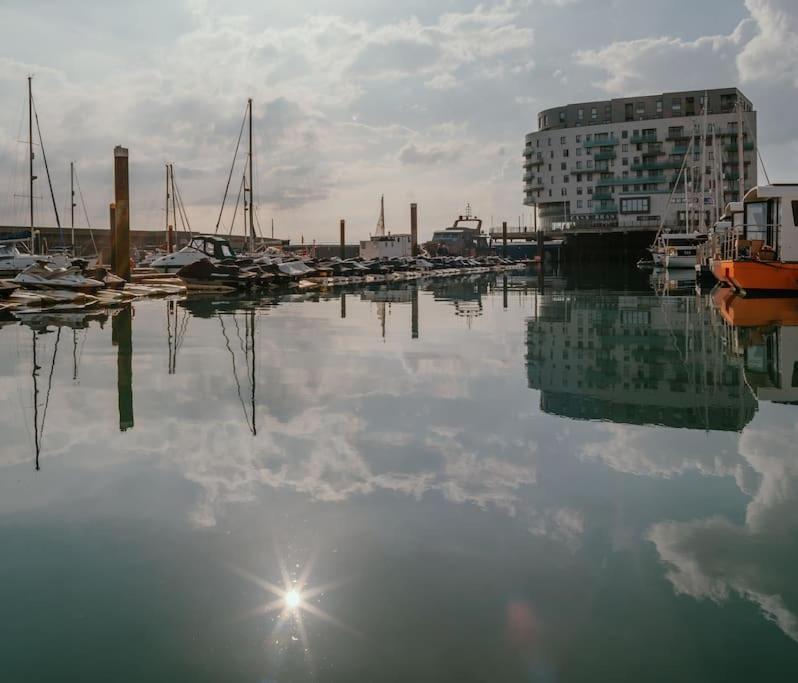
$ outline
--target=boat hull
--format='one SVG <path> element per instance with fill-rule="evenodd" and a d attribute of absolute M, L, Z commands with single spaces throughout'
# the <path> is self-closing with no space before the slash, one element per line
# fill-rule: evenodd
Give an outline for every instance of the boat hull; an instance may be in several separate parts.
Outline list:
<path fill-rule="evenodd" d="M 712 263 L 713 274 L 718 281 L 726 283 L 735 289 L 750 292 L 793 292 L 798 293 L 798 263 L 767 262 L 751 261 L 719 260 Z"/>

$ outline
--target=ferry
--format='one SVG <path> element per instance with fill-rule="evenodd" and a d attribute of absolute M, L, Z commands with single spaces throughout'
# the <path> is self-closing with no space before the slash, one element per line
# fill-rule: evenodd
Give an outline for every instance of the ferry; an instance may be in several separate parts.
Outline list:
<path fill-rule="evenodd" d="M 728 232 L 720 245 L 718 257 L 712 260 L 712 271 L 717 280 L 743 294 L 773 292 L 798 294 L 798 184 L 773 184 L 751 188 L 744 196 L 743 221 L 739 228 Z"/>

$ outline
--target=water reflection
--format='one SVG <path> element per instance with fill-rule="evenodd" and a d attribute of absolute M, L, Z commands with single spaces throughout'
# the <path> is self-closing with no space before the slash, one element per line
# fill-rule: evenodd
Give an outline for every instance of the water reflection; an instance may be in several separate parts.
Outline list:
<path fill-rule="evenodd" d="M 756 413 L 756 401 L 744 381 L 742 363 L 726 355 L 722 332 L 706 300 L 694 297 L 664 298 L 606 294 L 580 294 L 568 292 L 544 297 L 535 316 L 528 321 L 527 369 L 530 387 L 541 390 L 540 406 L 543 411 L 571 418 L 602 420 L 631 424 L 656 424 L 679 428 L 740 431 Z"/>
<path fill-rule="evenodd" d="M 30 554 L 51 545 L 36 525 L 43 519 L 98 570 L 89 589 L 65 598 L 69 610 L 91 610 L 92 594 L 135 595 L 157 640 L 170 644 L 154 662 L 181 660 L 171 679 L 188 678 L 185 662 L 198 662 L 222 679 L 327 680 L 383 679 L 388 668 L 406 681 L 423 669 L 434 679 L 526 680 L 590 680 L 599 668 L 608 678 L 646 680 L 650 666 L 628 662 L 628 648 L 672 661 L 684 680 L 729 680 L 773 673 L 798 660 L 792 641 L 798 634 L 798 601 L 793 583 L 798 492 L 793 376 L 796 327 L 772 317 L 742 327 L 743 307 L 702 298 L 569 289 L 569 276 L 548 275 L 540 293 L 536 276 L 511 275 L 426 284 L 422 282 L 266 299 L 210 297 L 140 302 L 114 313 L 110 333 L 95 323 L 78 323 L 69 356 L 69 329 L 51 321 L 36 330 L 11 324 L 0 330 L 0 383 L 8 395 L 16 382 L 37 383 L 39 401 L 23 404 L 27 422 L 48 403 L 48 439 L 34 447 L 47 455 L 47 468 L 34 476 L 23 432 L 10 411 L 0 416 L 6 446 L 0 461 L 0 538 L 8 548 L 18 530 L 13 562 L 0 568 L 0 598 L 9 603 L 9 586 L 22 575 L 38 576 L 48 585 L 70 570 Z M 751 653 L 770 655 L 758 673 L 731 664 L 712 644 L 732 637 L 744 640 Z M 82 530 L 118 519 L 109 537 L 123 539 L 125 547 L 92 545 L 101 534 Z M 274 632 L 282 616 L 301 612 L 305 632 Z M 42 609 L 11 600 L 10 620 L 20 624 L 26 609 L 44 624 Z M 124 622 L 137 606 L 127 603 L 102 623 Z M 274 588 L 244 581 L 229 566 L 242 567 Z M 624 645 L 621 653 L 604 646 L 607 632 Z M 317 614 L 331 615 L 348 629 L 335 628 Z M 313 581 L 301 580 L 313 556 Z M 238 618 L 267 603 L 255 619 Z M 18 484 L 21 466 L 34 478 Z M 31 374 L 31 342 L 38 346 Z"/>

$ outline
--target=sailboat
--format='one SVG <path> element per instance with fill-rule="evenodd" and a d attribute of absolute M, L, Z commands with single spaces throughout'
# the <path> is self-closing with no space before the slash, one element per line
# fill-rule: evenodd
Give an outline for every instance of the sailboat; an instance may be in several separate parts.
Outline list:
<path fill-rule="evenodd" d="M 0 274 L 16 274 L 39 262 L 44 262 L 58 266 L 65 266 L 69 264 L 70 258 L 67 254 L 50 255 L 36 252 L 36 234 L 34 216 L 34 181 L 38 179 L 34 172 L 34 162 L 35 156 L 33 148 L 34 120 L 38 134 L 43 163 L 50 191 L 53 209 L 57 225 L 60 231 L 61 225 L 54 194 L 39 124 L 32 92 L 32 76 L 28 76 L 28 151 L 29 213 L 29 232 L 27 236 L 19 235 L 0 241 Z"/>

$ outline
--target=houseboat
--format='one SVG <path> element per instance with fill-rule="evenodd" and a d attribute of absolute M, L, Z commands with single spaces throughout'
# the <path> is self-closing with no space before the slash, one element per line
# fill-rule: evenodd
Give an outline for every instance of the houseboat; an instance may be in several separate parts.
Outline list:
<path fill-rule="evenodd" d="M 712 270 L 717 280 L 742 293 L 780 292 L 798 294 L 798 184 L 773 184 L 753 187 L 745 194 L 742 225 L 737 229 L 728 232 L 720 245 L 718 257 L 712 260 Z"/>

